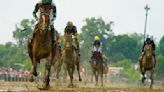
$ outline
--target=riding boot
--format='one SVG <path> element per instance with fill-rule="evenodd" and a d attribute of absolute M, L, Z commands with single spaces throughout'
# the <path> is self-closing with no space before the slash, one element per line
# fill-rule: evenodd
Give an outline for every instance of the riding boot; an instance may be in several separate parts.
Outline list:
<path fill-rule="evenodd" d="M 79 48 L 77 47 L 78 48 L 74 47 L 77 55 L 77 59 L 79 63 L 80 61 L 80 55 Z"/>
<path fill-rule="evenodd" d="M 100 57 L 103 62 L 103 60 L 102 53 L 100 51 Z"/>
<path fill-rule="evenodd" d="M 156 57 L 154 53 L 153 54 L 153 58 L 154 56 L 155 63 L 154 68 L 156 64 Z"/>
<path fill-rule="evenodd" d="M 59 45 L 59 50 L 61 56 L 62 54 L 61 45 Z"/>
<path fill-rule="evenodd" d="M 76 39 L 76 43 L 75 41 L 77 48 L 77 54 L 80 58 L 80 48 L 79 43 Z"/>
<path fill-rule="evenodd" d="M 156 59 L 154 52 L 153 55 L 154 59 Z"/>
<path fill-rule="evenodd" d="M 55 26 L 51 25 L 51 33 L 52 45 L 54 45 L 55 41 L 55 36 L 54 38 L 55 34 L 54 31 L 54 27 Z"/>

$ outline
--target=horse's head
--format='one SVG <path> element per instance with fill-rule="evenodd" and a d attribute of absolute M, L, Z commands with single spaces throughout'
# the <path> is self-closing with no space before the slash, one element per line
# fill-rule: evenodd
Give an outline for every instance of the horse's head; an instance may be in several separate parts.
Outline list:
<path fill-rule="evenodd" d="M 49 14 L 47 13 L 42 13 L 40 17 L 39 24 L 40 29 L 41 33 L 46 33 L 44 32 L 48 31 L 50 23 L 50 21 Z"/>
<path fill-rule="evenodd" d="M 97 51 L 94 51 L 93 54 L 93 58 L 97 60 L 101 59 L 101 53 Z"/>
<path fill-rule="evenodd" d="M 151 57 L 153 55 L 152 46 L 151 44 L 147 44 L 145 48 L 145 53 L 147 54 L 144 54 L 148 57 Z"/>
<path fill-rule="evenodd" d="M 65 49 L 71 49 L 72 47 L 73 39 L 72 34 L 66 34 L 65 37 Z"/>

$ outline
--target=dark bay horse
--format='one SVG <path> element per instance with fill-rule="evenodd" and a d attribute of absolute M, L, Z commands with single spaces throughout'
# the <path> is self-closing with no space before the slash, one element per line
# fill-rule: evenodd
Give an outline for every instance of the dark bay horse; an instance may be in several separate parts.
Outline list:
<path fill-rule="evenodd" d="M 155 67 L 156 61 L 153 55 L 152 45 L 151 44 L 147 44 L 145 48 L 145 50 L 143 58 L 140 62 L 140 68 L 142 75 L 142 83 L 144 83 L 146 78 L 145 75 L 146 71 L 150 71 L 151 72 L 150 76 L 151 82 L 150 87 L 151 89 L 154 82 L 153 77 Z"/>
<path fill-rule="evenodd" d="M 63 54 L 62 59 L 64 62 L 66 66 L 66 68 L 70 77 L 70 82 L 69 87 L 73 87 L 73 75 L 75 68 L 76 65 L 77 67 L 77 69 L 79 77 L 79 81 L 81 81 L 82 80 L 80 74 L 79 62 L 80 63 L 78 60 L 79 56 L 78 56 L 76 51 L 77 51 L 73 45 L 73 41 L 72 34 L 66 34 L 65 37 L 65 41 Z"/>
<path fill-rule="evenodd" d="M 46 62 L 45 67 L 45 77 L 43 87 L 43 89 L 48 89 L 49 85 L 50 77 L 49 79 L 50 74 L 51 62 L 52 64 L 53 56 L 53 52 L 52 43 L 51 34 L 49 29 L 50 21 L 49 14 L 45 13 L 43 13 L 40 15 L 40 19 L 39 22 L 36 26 L 34 30 L 35 34 L 34 38 L 33 38 L 32 42 L 29 42 L 28 40 L 28 52 L 30 57 L 32 61 L 32 69 L 30 77 L 30 81 L 33 82 L 34 80 L 33 76 L 37 76 L 37 64 L 41 62 L 39 61 L 44 58 L 48 61 Z"/>
<path fill-rule="evenodd" d="M 101 79 L 101 86 L 103 86 L 103 78 L 104 68 L 102 60 L 102 56 L 100 52 L 96 51 L 95 52 L 94 50 L 93 55 L 91 59 L 93 59 L 91 61 L 91 65 L 93 73 L 93 74 L 95 77 L 96 85 L 98 85 L 98 78 L 100 75 Z"/>

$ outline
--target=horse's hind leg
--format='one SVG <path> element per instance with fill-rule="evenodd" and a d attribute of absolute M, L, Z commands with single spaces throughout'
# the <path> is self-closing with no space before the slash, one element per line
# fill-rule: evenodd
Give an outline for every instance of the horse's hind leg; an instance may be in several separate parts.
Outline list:
<path fill-rule="evenodd" d="M 152 68 L 150 77 L 151 81 L 150 87 L 151 89 L 154 83 L 153 75 L 154 73 L 154 68 L 153 70 Z"/>
<path fill-rule="evenodd" d="M 80 73 L 79 61 L 77 64 L 77 69 L 79 77 L 79 81 L 82 81 Z"/>

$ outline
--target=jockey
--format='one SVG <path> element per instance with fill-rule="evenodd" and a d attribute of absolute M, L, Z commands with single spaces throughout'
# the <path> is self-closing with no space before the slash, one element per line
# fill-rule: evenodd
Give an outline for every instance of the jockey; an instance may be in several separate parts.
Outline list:
<path fill-rule="evenodd" d="M 71 21 L 69 21 L 68 23 L 67 21 L 67 26 L 65 28 L 64 32 L 64 36 L 67 34 L 72 34 L 74 36 L 75 42 L 77 48 L 75 49 L 77 49 L 77 53 L 80 57 L 80 48 L 78 39 L 78 35 L 77 31 L 76 26 L 75 27 Z"/>
<path fill-rule="evenodd" d="M 95 36 L 94 38 L 93 45 L 93 52 L 97 51 L 101 53 L 102 53 L 101 49 L 102 43 L 100 39 L 99 40 L 99 36 Z"/>
<path fill-rule="evenodd" d="M 96 51 L 100 53 L 102 62 L 104 65 L 104 61 L 103 60 L 101 46 L 102 48 L 102 43 L 99 37 L 100 36 L 95 36 L 94 39 L 93 44 L 92 55 L 91 59 L 93 59 L 94 52 Z M 94 61 L 94 63 L 95 63 L 95 62 Z"/>
<path fill-rule="evenodd" d="M 54 25 L 54 21 L 56 18 L 56 7 L 54 3 L 53 4 L 52 0 L 43 0 L 39 2 L 35 5 L 35 8 L 33 12 L 34 19 L 35 18 L 38 22 L 39 19 L 37 15 L 38 9 L 40 14 L 44 12 L 49 12 L 44 10 L 46 10 L 49 9 L 50 6 L 50 11 L 48 14 L 50 15 L 50 25 L 51 31 L 52 43 L 53 45 L 55 41 L 54 36 L 54 28 L 55 30 Z M 34 31 L 32 38 L 33 39 L 35 35 L 35 33 Z"/>
<path fill-rule="evenodd" d="M 141 59 L 141 61 L 144 55 L 144 49 L 147 44 L 151 44 L 152 46 L 153 55 L 156 60 L 155 55 L 155 47 L 156 47 L 154 42 L 153 39 L 152 39 L 148 37 L 144 42 L 144 44 L 142 48 L 142 52 Z"/>

